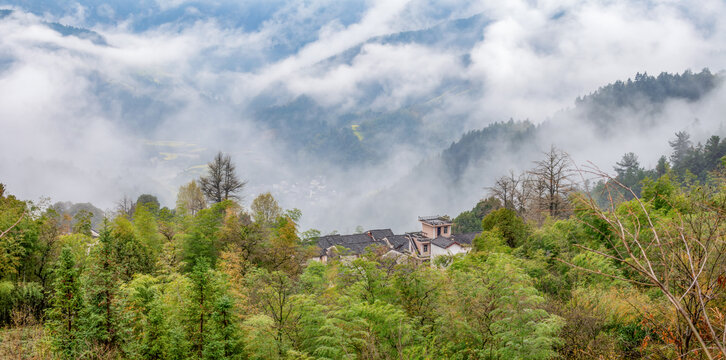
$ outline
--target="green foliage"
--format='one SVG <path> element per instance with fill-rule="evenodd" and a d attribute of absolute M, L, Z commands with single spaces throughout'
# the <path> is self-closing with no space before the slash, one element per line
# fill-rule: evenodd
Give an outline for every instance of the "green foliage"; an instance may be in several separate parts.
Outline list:
<path fill-rule="evenodd" d="M 343 292 L 352 297 L 372 304 L 378 299 L 384 298 L 390 295 L 390 291 L 387 274 L 380 267 L 378 262 L 363 258 L 358 258 L 346 263 L 341 264 L 341 268 L 338 281 Z"/>
<path fill-rule="evenodd" d="M 206 259 L 200 257 L 189 275 L 191 281 L 187 293 L 189 297 L 189 306 L 186 310 L 186 327 L 189 340 L 192 345 L 192 350 L 196 353 L 198 358 L 202 358 L 206 347 L 210 341 L 211 333 L 209 327 L 210 320 L 217 294 L 216 292 L 215 275 L 210 268 Z"/>
<path fill-rule="evenodd" d="M 5 233 L 0 239 L 0 279 L 6 279 L 16 275 L 23 265 L 23 259 L 37 240 L 37 227 L 28 214 L 30 207 L 28 203 L 18 200 L 12 195 L 6 195 L 0 194 L 0 234 Z"/>
<path fill-rule="evenodd" d="M 85 335 L 89 340 L 101 344 L 109 351 L 118 349 L 123 338 L 122 329 L 120 329 L 122 312 L 119 308 L 119 300 L 118 291 L 120 283 L 118 267 L 113 254 L 113 237 L 106 221 L 98 239 L 98 245 L 93 248 L 92 260 L 84 274 L 83 278 L 86 307 L 83 314 Z"/>
<path fill-rule="evenodd" d="M 189 271 L 202 259 L 213 266 L 216 262 L 221 246 L 221 242 L 219 241 L 218 232 L 222 226 L 225 215 L 227 209 L 233 206 L 232 201 L 223 201 L 213 204 L 211 208 L 200 210 L 195 218 L 190 228 L 183 236 L 183 243 L 184 259 L 186 263 L 186 269 Z"/>
<path fill-rule="evenodd" d="M 278 346 L 273 334 L 275 333 L 274 328 L 274 320 L 269 316 L 261 314 L 251 316 L 243 322 L 244 335 L 244 349 L 248 359 L 253 360 L 279 359 Z"/>
<path fill-rule="evenodd" d="M 335 316 L 342 321 L 342 326 L 351 335 L 350 346 L 363 358 L 374 358 L 378 356 L 382 358 L 399 358 L 404 357 L 405 349 L 410 346 L 419 338 L 404 311 L 391 304 L 380 301 L 371 302 L 348 302 Z"/>
<path fill-rule="evenodd" d="M 310 262 L 300 277 L 300 284 L 305 293 L 312 294 L 321 294 L 325 289 L 327 279 L 326 278 L 327 266 L 320 262 Z"/>
<path fill-rule="evenodd" d="M 210 359 L 236 359 L 241 357 L 242 345 L 241 334 L 236 323 L 236 317 L 234 313 L 233 301 L 231 297 L 226 294 L 218 297 L 214 304 L 214 306 L 210 321 L 210 331 L 209 342 L 204 351 L 204 357 Z"/>
<path fill-rule="evenodd" d="M 320 231 L 316 229 L 308 229 L 300 234 L 300 238 L 303 243 L 313 243 L 318 240 L 318 239 L 321 235 Z"/>
<path fill-rule="evenodd" d="M 492 211 L 501 207 L 501 202 L 496 197 L 489 197 L 489 198 L 479 201 L 472 210 L 463 212 L 453 219 L 453 233 L 463 233 L 478 232 L 482 230 L 481 226 L 483 218 Z"/>
<path fill-rule="evenodd" d="M 23 283 L 18 283 L 14 290 L 13 297 L 13 305 L 14 309 L 18 310 L 22 316 L 26 317 L 31 316 L 35 320 L 41 319 L 44 310 L 45 298 L 44 288 L 38 282 L 27 282 Z"/>
<path fill-rule="evenodd" d="M 134 214 L 133 224 L 134 226 L 134 234 L 141 244 L 147 249 L 148 249 L 151 257 L 149 260 L 155 262 L 158 255 L 162 247 L 162 239 L 158 227 L 157 222 L 153 214 L 154 209 L 149 209 L 146 204 L 137 204 Z M 158 213 L 159 209 L 154 210 Z"/>
<path fill-rule="evenodd" d="M 12 311 L 14 307 L 14 296 L 15 286 L 13 282 L 7 281 L 2 281 L 0 284 L 0 323 L 5 324 L 9 322 L 11 317 Z"/>
<path fill-rule="evenodd" d="M 141 273 L 150 272 L 155 265 L 153 250 L 138 237 L 136 230 L 131 222 L 126 217 L 117 217 L 111 225 L 111 232 L 110 237 L 111 241 L 110 250 L 114 262 L 119 268 L 120 276 L 122 280 L 126 281 L 132 278 L 134 274 Z"/>
<path fill-rule="evenodd" d="M 451 291 L 449 295 L 456 304 L 451 312 L 445 314 L 441 324 L 441 330 L 446 338 L 442 352 L 449 357 L 461 357 L 470 356 L 482 358 L 524 358 L 543 359 L 555 357 L 555 346 L 559 341 L 557 334 L 562 325 L 561 319 L 548 313 L 538 306 L 545 300 L 532 285 L 531 280 L 511 255 L 503 254 L 472 256 L 454 263 L 449 269 L 453 282 Z"/>
<path fill-rule="evenodd" d="M 473 249 L 477 251 L 490 252 L 510 253 L 512 249 L 507 243 L 507 241 L 502 234 L 500 229 L 495 226 L 492 230 L 484 231 L 475 238 L 472 242 Z"/>
<path fill-rule="evenodd" d="M 206 201 L 205 196 L 201 189 L 193 179 L 191 182 L 180 187 L 177 198 L 175 211 L 182 216 L 188 216 L 186 215 L 194 216 L 199 211 L 206 207 Z"/>
<path fill-rule="evenodd" d="M 439 316 L 439 310 L 443 293 L 442 289 L 446 280 L 443 272 L 438 269 L 425 266 L 419 266 L 412 264 L 403 264 L 397 270 L 394 281 L 394 286 L 398 302 L 406 312 L 409 318 L 417 320 L 420 326 L 433 326 Z M 429 327 L 428 331 L 433 330 Z"/>
<path fill-rule="evenodd" d="M 482 230 L 487 231 L 497 228 L 505 240 L 507 245 L 511 247 L 516 247 L 524 243 L 528 232 L 528 227 L 515 211 L 507 208 L 501 208 L 491 212 L 482 221 Z"/>
<path fill-rule="evenodd" d="M 644 228 L 651 220 L 657 231 L 687 230 L 686 242 L 698 238 L 699 232 L 722 227 L 715 217 L 726 201 L 722 168 L 708 173 L 711 163 L 720 162 L 722 140 L 712 136 L 702 148 L 680 133 L 672 170 L 664 157 L 655 170 L 642 169 L 635 154 L 627 153 L 616 165 L 617 181 L 633 188 L 643 203 L 619 193 L 614 209 L 592 209 L 584 193 L 570 195 L 571 218 L 543 219 L 524 209 L 519 213 L 501 208 L 497 199 L 485 199 L 455 219 L 456 232 L 480 231 L 469 253 L 439 257 L 431 263 L 405 257 L 395 261 L 383 256 L 382 248 L 371 247 L 360 257 L 339 256 L 324 262 L 309 261 L 318 251 L 313 240 L 321 235 L 316 229 L 298 233 L 299 209 L 283 211 L 268 193 L 253 201 L 254 219 L 232 201 L 222 201 L 207 208 L 187 202 L 200 197 L 199 191 L 181 200 L 176 213 L 166 208 L 151 210 L 141 201 L 132 216 L 120 216 L 104 226 L 97 240 L 90 237 L 91 216 L 79 210 L 74 221 L 51 210 L 40 215 L 32 206 L 0 191 L 0 231 L 23 219 L 0 240 L 0 325 L 43 323 L 53 358 L 186 359 L 436 359 L 674 358 L 696 347 L 679 345 L 685 328 L 659 290 L 641 286 L 643 278 L 628 265 L 604 255 L 626 250 L 616 240 L 617 230 L 601 216 L 619 216 L 625 229 L 635 231 L 644 244 L 650 244 L 654 234 Z M 511 121 L 467 138 L 513 136 L 521 140 L 528 136 L 528 126 Z M 708 264 L 721 274 L 721 236 L 700 244 L 714 252 Z M 719 281 L 711 288 L 704 287 L 715 310 L 725 304 Z M 673 251 L 673 263 L 686 259 L 683 252 Z M 687 288 L 690 283 L 674 277 L 668 281 Z M 603 181 L 595 186 L 604 189 L 614 183 Z M 654 252 L 661 248 L 652 245 L 643 251 Z"/>
<path fill-rule="evenodd" d="M 65 246 L 62 251 L 56 268 L 53 301 L 48 313 L 48 328 L 53 348 L 58 356 L 65 359 L 74 359 L 82 352 L 84 343 L 82 334 L 80 314 L 84 306 L 79 271 L 70 248 Z"/>
<path fill-rule="evenodd" d="M 654 181 L 648 178 L 643 181 L 642 194 L 642 200 L 652 203 L 655 210 L 661 210 L 659 209 L 669 210 L 672 206 L 672 196 L 676 191 L 676 187 L 671 180 L 669 175 L 665 174 Z"/>
<path fill-rule="evenodd" d="M 75 214 L 73 218 L 74 222 L 73 223 L 73 227 L 72 231 L 75 233 L 82 234 L 87 236 L 91 236 L 92 222 L 93 213 L 86 210 L 82 210 Z"/>
<path fill-rule="evenodd" d="M 141 194 L 137 199 L 136 203 L 136 207 L 144 207 L 150 212 L 154 214 L 158 212 L 160 208 L 160 204 L 156 196 L 148 194 Z M 134 215 L 134 219 L 135 217 L 137 215 Z"/>
<path fill-rule="evenodd" d="M 271 193 L 267 192 L 259 195 L 254 199 L 251 205 L 252 215 L 255 221 L 265 226 L 271 226 L 282 214 L 282 209 L 274 198 Z"/>

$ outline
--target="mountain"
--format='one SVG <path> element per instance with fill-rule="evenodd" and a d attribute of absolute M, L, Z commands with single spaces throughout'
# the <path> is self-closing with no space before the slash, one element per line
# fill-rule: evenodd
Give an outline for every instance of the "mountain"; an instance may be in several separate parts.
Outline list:
<path fill-rule="evenodd" d="M 93 229 L 98 230 L 100 229 L 105 215 L 104 211 L 96 207 L 90 203 L 58 202 L 49 207 L 62 217 L 67 216 L 71 221 L 71 225 L 75 224 L 75 220 L 74 218 L 80 211 L 86 211 L 92 214 L 91 221 L 91 225 Z"/>
<path fill-rule="evenodd" d="M 82 39 L 90 40 L 94 44 L 102 46 L 107 46 L 108 44 L 105 38 L 96 32 L 87 29 L 68 26 L 53 22 L 54 23 L 47 23 L 48 27 L 49 27 L 64 36 L 73 36 Z"/>
<path fill-rule="evenodd" d="M 615 134 L 619 128 L 626 125 L 622 115 L 626 112 L 634 112 L 639 115 L 634 117 L 639 129 L 646 129 L 661 117 L 666 103 L 671 100 L 690 102 L 695 102 L 707 95 L 723 82 L 725 76 L 711 73 L 707 68 L 698 73 L 686 71 L 681 74 L 662 73 L 657 76 L 637 74 L 634 80 L 618 81 L 602 87 L 590 94 L 576 99 L 574 108 L 563 111 L 538 126 L 534 126 L 528 121 L 500 123 L 495 123 L 482 129 L 468 132 L 441 153 L 440 162 L 447 173 L 451 174 L 452 183 L 458 182 L 469 167 L 483 161 L 489 161 L 494 148 L 508 152 L 520 152 L 534 142 L 538 142 L 546 148 L 547 134 L 559 131 L 571 121 L 575 121 L 583 125 L 592 125 L 605 136 Z"/>
<path fill-rule="evenodd" d="M 705 134 L 714 134 L 720 131 L 720 113 L 706 110 L 723 101 L 723 74 L 715 74 L 705 69 L 697 74 L 687 71 L 681 74 L 638 75 L 635 80 L 617 81 L 576 100 L 574 107 L 564 110 L 537 124 L 526 120 L 497 122 L 480 129 L 467 132 L 438 154 L 426 157 L 406 175 L 380 191 L 365 198 L 359 210 L 360 214 L 375 214 L 371 223 L 398 224 L 410 223 L 410 217 L 415 215 L 442 214 L 454 215 L 466 210 L 484 196 L 495 179 L 512 171 L 516 173 L 529 169 L 552 144 L 570 154 L 578 165 L 591 161 L 595 164 L 614 164 L 626 152 L 633 151 L 643 155 L 642 164 L 653 168 L 660 154 L 669 152 L 663 138 L 672 138 L 677 131 L 692 128 Z M 701 116 L 701 121 L 690 121 Z"/>

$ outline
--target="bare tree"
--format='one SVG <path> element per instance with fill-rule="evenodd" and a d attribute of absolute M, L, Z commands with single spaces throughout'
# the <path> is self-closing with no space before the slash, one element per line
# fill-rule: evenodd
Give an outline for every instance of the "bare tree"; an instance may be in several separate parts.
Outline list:
<path fill-rule="evenodd" d="M 571 188 L 569 178 L 571 174 L 571 163 L 568 155 L 553 145 L 548 152 L 544 152 L 545 158 L 535 162 L 535 168 L 529 171 L 536 182 L 534 188 L 535 192 L 538 193 L 541 201 L 541 209 L 547 211 L 551 217 L 557 217 L 563 214 L 567 200 L 567 196 Z"/>
<path fill-rule="evenodd" d="M 212 162 L 208 163 L 208 171 L 207 176 L 202 176 L 199 181 L 201 189 L 209 202 L 216 203 L 229 199 L 234 199 L 241 200 L 239 193 L 247 183 L 244 181 L 240 180 L 236 174 L 234 165 L 231 160 L 230 156 L 219 152 Z"/>
<path fill-rule="evenodd" d="M 516 210 L 515 201 L 519 198 L 518 194 L 521 181 L 521 176 L 515 176 L 513 171 L 510 170 L 509 176 L 502 176 L 495 181 L 494 185 L 488 188 L 490 195 L 499 199 L 502 203 L 503 207 L 514 210 Z"/>
<path fill-rule="evenodd" d="M 600 234 L 605 241 L 609 242 L 608 250 L 597 250 L 577 245 L 582 248 L 622 264 L 634 275 L 623 279 L 640 286 L 651 286 L 657 288 L 665 297 L 675 312 L 678 322 L 671 336 L 680 358 L 687 358 L 698 353 L 710 359 L 726 357 L 726 315 L 720 306 L 726 299 L 726 295 L 723 290 L 726 285 L 726 223 L 725 219 L 726 199 L 701 189 L 702 193 L 690 193 L 678 209 L 672 209 L 672 216 L 655 218 L 651 216 L 650 205 L 638 198 L 632 190 L 614 178 L 596 168 L 585 171 L 605 179 L 610 208 L 603 209 L 589 196 L 581 198 L 588 215 L 583 217 L 585 224 Z M 634 206 L 617 207 L 612 195 L 626 190 L 633 196 Z M 557 259 L 574 267 L 608 276 L 613 276 L 586 269 Z"/>
<path fill-rule="evenodd" d="M 131 198 L 124 194 L 123 198 L 116 202 L 116 206 L 115 211 L 117 216 L 124 216 L 128 218 L 132 217 L 135 210 L 136 204 Z"/>

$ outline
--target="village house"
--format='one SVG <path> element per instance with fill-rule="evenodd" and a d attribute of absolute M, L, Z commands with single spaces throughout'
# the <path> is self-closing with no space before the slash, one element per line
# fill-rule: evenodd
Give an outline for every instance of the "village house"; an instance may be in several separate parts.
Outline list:
<path fill-rule="evenodd" d="M 368 250 L 377 247 L 387 252 L 382 256 L 395 258 L 399 261 L 410 259 L 421 262 L 429 262 L 439 256 L 460 254 L 470 251 L 473 239 L 480 233 L 452 234 L 452 223 L 447 217 L 439 216 L 418 217 L 422 230 L 418 232 L 412 232 L 399 235 L 394 234 L 390 229 L 379 229 L 366 231 L 360 234 L 344 235 L 331 235 L 321 236 L 317 241 L 319 252 L 314 260 L 325 262 L 334 257 L 347 258 L 358 258 Z"/>

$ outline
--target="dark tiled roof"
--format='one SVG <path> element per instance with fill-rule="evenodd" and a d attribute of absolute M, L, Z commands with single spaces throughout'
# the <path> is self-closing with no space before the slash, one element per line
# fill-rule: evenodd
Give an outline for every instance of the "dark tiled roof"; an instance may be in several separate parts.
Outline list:
<path fill-rule="evenodd" d="M 377 241 L 379 241 L 383 239 L 384 238 L 394 236 L 394 234 L 391 229 L 373 229 L 375 230 L 370 230 L 365 233 L 370 233 L 373 238 Z"/>
<path fill-rule="evenodd" d="M 466 246 L 471 245 L 472 240 L 480 233 L 476 232 L 474 233 L 456 234 L 452 234 L 450 238 L 440 236 L 432 240 L 432 244 L 442 248 L 447 248 L 453 244 L 465 245 Z"/>
<path fill-rule="evenodd" d="M 441 248 L 445 249 L 455 243 L 454 241 L 449 238 L 441 236 L 438 237 L 432 240 L 431 243 Z"/>
<path fill-rule="evenodd" d="M 339 246 L 348 249 L 352 254 L 361 255 L 367 247 L 374 244 L 384 244 L 384 243 L 375 241 L 366 234 L 354 234 L 352 235 L 332 235 L 319 238 L 318 242 L 318 246 L 321 250 L 321 255 L 325 254 L 328 248 L 332 246 Z"/>
<path fill-rule="evenodd" d="M 399 252 L 408 251 L 409 247 L 410 240 L 408 236 L 404 235 L 392 235 L 385 238 L 389 241 L 394 250 Z"/>
<path fill-rule="evenodd" d="M 479 232 L 475 232 L 471 233 L 457 234 L 452 234 L 452 239 L 456 242 L 460 244 L 462 244 L 471 245 L 474 238 L 475 238 L 481 233 Z"/>
<path fill-rule="evenodd" d="M 319 237 L 317 241 L 317 245 L 320 249 L 320 256 L 325 255 L 326 250 L 331 246 L 338 244 L 341 240 L 337 239 L 341 237 L 341 235 L 340 235 L 335 234 L 337 235 L 328 235 Z"/>

